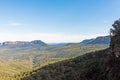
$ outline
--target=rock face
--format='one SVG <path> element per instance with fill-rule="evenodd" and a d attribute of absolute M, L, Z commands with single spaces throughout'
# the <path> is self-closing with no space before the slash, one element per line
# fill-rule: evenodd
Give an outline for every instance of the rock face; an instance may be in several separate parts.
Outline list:
<path fill-rule="evenodd" d="M 41 46 L 48 45 L 40 40 L 35 40 L 30 42 L 24 41 L 16 41 L 14 42 L 8 41 L 1 43 L 0 42 L 0 46 L 26 46 L 29 45 L 27 46 L 32 45 L 40 45 Z"/>

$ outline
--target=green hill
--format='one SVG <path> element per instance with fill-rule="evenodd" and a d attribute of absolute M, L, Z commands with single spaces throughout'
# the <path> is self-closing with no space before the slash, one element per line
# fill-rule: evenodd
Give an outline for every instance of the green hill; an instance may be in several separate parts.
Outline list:
<path fill-rule="evenodd" d="M 110 49 L 106 49 L 104 50 L 98 51 L 90 53 L 85 54 L 81 56 L 74 58 L 62 61 L 52 64 L 45 66 L 41 68 L 38 68 L 29 72 L 22 73 L 19 78 L 21 79 L 19 80 L 119 80 L 120 78 L 120 58 L 117 58 L 112 55 L 110 51 Z"/>
<path fill-rule="evenodd" d="M 91 53 L 83 55 L 79 57 L 63 61 L 52 64 L 49 65 L 41 68 L 39 68 L 30 72 L 26 72 L 21 74 L 21 76 L 24 77 L 20 79 L 23 80 L 98 80 L 98 77 L 99 75 L 101 78 L 102 71 L 104 71 L 106 63 L 108 59 L 108 57 L 110 54 L 108 49 L 100 51 L 98 51 Z M 101 79 L 99 79 L 99 80 L 103 80 Z"/>

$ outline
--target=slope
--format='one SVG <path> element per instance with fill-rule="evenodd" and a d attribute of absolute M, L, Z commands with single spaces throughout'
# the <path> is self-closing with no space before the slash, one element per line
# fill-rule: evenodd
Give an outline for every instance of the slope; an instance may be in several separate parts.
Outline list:
<path fill-rule="evenodd" d="M 104 69 L 107 59 L 107 58 L 110 54 L 108 49 L 100 51 L 99 51 L 92 53 L 86 54 L 79 57 L 63 61 L 53 64 L 37 69 L 32 71 L 33 72 L 28 72 L 21 74 L 23 78 L 20 79 L 23 80 L 98 80 L 99 76 L 103 73 L 102 72 Z M 24 75 L 25 74 L 27 75 Z"/>
<path fill-rule="evenodd" d="M 0 80 L 10 80 L 10 77 L 15 75 L 16 74 L 20 74 L 20 72 L 24 71 L 28 71 L 32 70 L 32 65 L 27 61 L 21 61 L 23 60 L 19 61 L 18 60 L 14 61 L 9 61 L 1 60 L 0 63 Z M 27 66 L 28 65 L 30 66 Z"/>

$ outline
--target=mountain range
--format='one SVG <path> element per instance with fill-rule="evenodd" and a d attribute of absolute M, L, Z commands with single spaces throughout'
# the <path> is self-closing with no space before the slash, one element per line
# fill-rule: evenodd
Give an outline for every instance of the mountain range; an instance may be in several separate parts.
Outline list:
<path fill-rule="evenodd" d="M 53 46 L 59 47 L 59 46 L 65 46 L 66 45 L 72 44 L 72 43 L 53 43 L 53 44 L 46 44 L 46 43 L 40 40 L 33 40 L 33 41 L 6 41 L 6 42 L 0 43 L 0 46 L 30 46 L 30 45 L 39 45 L 40 46 L 52 45 Z M 80 42 L 81 44 L 109 44 L 110 43 L 110 37 L 109 36 L 100 36 L 100 37 L 96 37 L 95 39 L 92 38 L 92 39 L 86 39 Z M 73 44 L 75 44 L 73 43 Z"/>
<path fill-rule="evenodd" d="M 26 46 L 35 45 L 39 45 L 43 46 L 47 45 L 47 44 L 40 40 L 35 40 L 30 42 L 28 41 L 17 41 L 11 42 L 13 41 L 8 41 L 1 43 L 0 42 L 0 46 Z"/>

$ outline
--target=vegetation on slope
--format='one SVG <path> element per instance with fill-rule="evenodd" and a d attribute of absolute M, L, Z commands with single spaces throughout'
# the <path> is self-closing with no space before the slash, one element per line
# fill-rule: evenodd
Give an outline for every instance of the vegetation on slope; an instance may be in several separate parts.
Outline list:
<path fill-rule="evenodd" d="M 102 72 L 104 68 L 106 63 L 107 58 L 109 54 L 109 51 L 107 50 L 101 50 L 103 51 L 99 51 L 92 53 L 86 54 L 79 57 L 68 60 L 63 61 L 53 64 L 51 64 L 47 66 L 40 68 L 37 69 L 30 72 L 26 72 L 20 75 L 24 78 L 21 78 L 21 80 L 97 80 L 97 77 L 101 74 L 101 70 Z"/>
<path fill-rule="evenodd" d="M 1 60 L 0 63 L 0 80 L 10 80 L 10 78 L 14 76 L 16 74 L 20 74 L 20 72 L 24 71 L 28 71 L 32 70 L 32 68 L 31 65 L 32 66 L 29 62 L 25 61 L 20 60 L 22 61 L 15 60 L 17 61 L 7 61 L 3 60 L 5 61 Z M 27 66 L 28 64 L 29 66 Z"/>
<path fill-rule="evenodd" d="M 38 66 L 32 66 L 31 63 L 26 61 L 27 62 L 23 61 L 0 61 L 0 80 L 18 80 L 20 76 L 19 74 L 23 74 L 23 72 L 29 72 L 33 70 L 37 69 L 41 67 L 43 67 L 47 65 L 52 64 L 59 61 L 66 60 L 66 58 L 57 58 L 59 59 L 55 58 L 56 59 L 52 58 L 50 59 L 44 60 L 40 62 Z M 17 74 L 19 75 L 16 75 Z"/>

